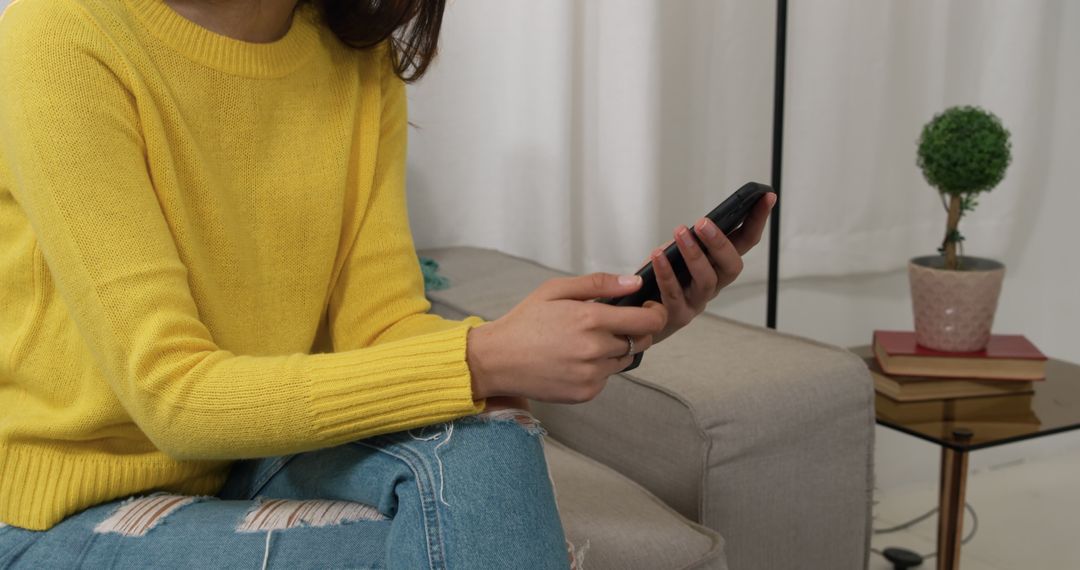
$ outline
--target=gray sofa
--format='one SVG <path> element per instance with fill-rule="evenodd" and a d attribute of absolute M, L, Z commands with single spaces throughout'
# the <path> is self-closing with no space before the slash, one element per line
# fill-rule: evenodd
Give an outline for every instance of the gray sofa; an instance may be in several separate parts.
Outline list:
<path fill-rule="evenodd" d="M 533 411 L 549 431 L 546 451 L 567 536 L 579 549 L 587 544 L 584 569 L 730 568 L 736 570 L 809 569 L 837 570 L 866 568 L 868 560 L 871 516 L 874 413 L 872 380 L 861 359 L 840 348 L 706 314 L 672 337 L 647 351 L 640 368 L 611 377 L 601 395 L 579 406 L 533 402 Z M 436 260 L 452 286 L 429 293 L 434 312 L 455 320 L 474 314 L 491 321 L 503 315 L 543 281 L 567 274 L 492 250 L 462 247 L 419 251 L 420 255 Z"/>

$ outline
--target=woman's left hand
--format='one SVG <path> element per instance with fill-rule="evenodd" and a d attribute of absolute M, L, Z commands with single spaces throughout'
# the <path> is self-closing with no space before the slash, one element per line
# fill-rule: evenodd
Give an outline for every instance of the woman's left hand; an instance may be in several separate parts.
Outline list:
<path fill-rule="evenodd" d="M 685 289 L 681 286 L 663 252 L 670 242 L 652 252 L 651 259 L 664 306 L 668 313 L 667 324 L 663 331 L 653 337 L 654 344 L 669 337 L 703 312 L 709 302 L 718 295 L 719 291 L 734 281 L 743 269 L 742 256 L 759 243 L 766 222 L 777 198 L 775 193 L 770 192 L 757 202 L 742 226 L 726 237 L 712 221 L 703 217 L 695 223 L 695 232 L 706 246 L 707 251 L 702 249 L 685 226 L 679 226 L 674 233 L 677 246 L 687 264 L 692 280 Z"/>

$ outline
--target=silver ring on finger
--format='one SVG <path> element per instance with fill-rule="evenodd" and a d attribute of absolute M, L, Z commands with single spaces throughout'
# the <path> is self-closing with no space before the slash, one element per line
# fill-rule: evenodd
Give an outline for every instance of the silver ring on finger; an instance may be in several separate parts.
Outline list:
<path fill-rule="evenodd" d="M 628 356 L 634 354 L 634 342 L 632 337 L 626 334 L 626 338 L 628 342 L 628 348 L 627 353 L 623 355 L 623 357 Z"/>

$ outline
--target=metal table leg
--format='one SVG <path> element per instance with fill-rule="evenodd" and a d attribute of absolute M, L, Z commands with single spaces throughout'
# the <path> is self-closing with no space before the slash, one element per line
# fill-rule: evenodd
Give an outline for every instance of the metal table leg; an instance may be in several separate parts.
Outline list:
<path fill-rule="evenodd" d="M 939 495 L 939 522 L 937 540 L 937 570 L 955 570 L 959 569 L 960 550 L 963 533 L 962 527 L 965 508 L 965 492 L 967 472 L 968 451 L 958 451 L 944 446 L 942 450 Z"/>

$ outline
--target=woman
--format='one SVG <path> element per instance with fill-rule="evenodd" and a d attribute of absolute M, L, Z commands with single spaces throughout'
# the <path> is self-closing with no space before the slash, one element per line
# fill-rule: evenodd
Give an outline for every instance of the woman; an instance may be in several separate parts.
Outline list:
<path fill-rule="evenodd" d="M 296 566 L 435 568 L 566 567 L 569 558 L 542 452 L 543 430 L 527 412 L 526 398 L 567 403 L 588 401 L 639 352 L 684 326 L 741 271 L 741 256 L 758 241 L 773 200 L 763 201 L 731 241 L 701 224 L 707 252 L 675 232 L 695 280 L 685 291 L 654 251 L 664 302 L 620 309 L 584 300 L 630 293 L 641 283 L 601 274 L 547 281 L 505 316 L 488 324 L 475 315 L 459 322 L 430 315 L 407 221 L 404 183 L 406 136 L 404 81 L 421 77 L 434 55 L 444 2 L 417 0 L 221 0 L 15 0 L 0 19 L 0 278 L 5 301 L 0 312 L 0 523 L 0 566 L 233 566 L 257 562 Z"/>

